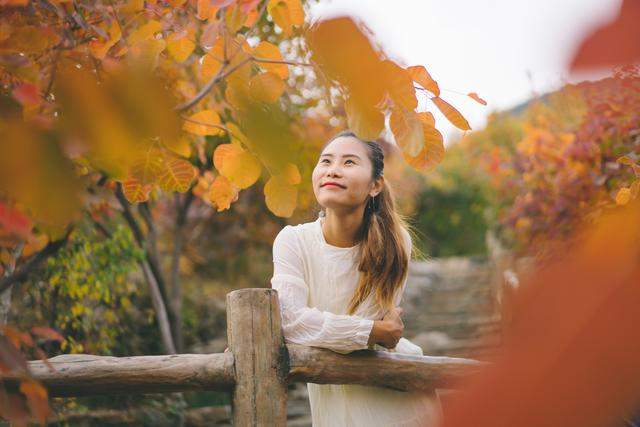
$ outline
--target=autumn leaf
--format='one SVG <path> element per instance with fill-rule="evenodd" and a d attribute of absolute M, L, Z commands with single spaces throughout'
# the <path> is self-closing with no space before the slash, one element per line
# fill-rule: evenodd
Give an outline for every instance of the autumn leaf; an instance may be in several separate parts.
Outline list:
<path fill-rule="evenodd" d="M 64 341 L 64 337 L 59 333 L 51 328 L 35 326 L 31 328 L 31 333 L 36 336 L 37 336 L 46 340 L 56 341 L 60 342 Z"/>
<path fill-rule="evenodd" d="M 384 116 L 382 112 L 374 106 L 361 102 L 355 98 L 351 97 L 346 100 L 345 107 L 347 118 L 349 128 L 359 137 L 365 140 L 375 140 L 384 128 Z"/>
<path fill-rule="evenodd" d="M 109 27 L 108 32 L 109 39 L 105 41 L 99 40 L 92 40 L 89 44 L 90 51 L 93 56 L 100 60 L 104 59 L 108 51 L 112 47 L 120 40 L 122 35 L 120 27 L 118 23 L 114 20 Z"/>
<path fill-rule="evenodd" d="M 423 123 L 424 147 L 416 156 L 411 156 L 403 150 L 403 156 L 409 165 L 421 172 L 425 173 L 431 170 L 443 160 L 445 152 L 442 134 L 434 127 Z"/>
<path fill-rule="evenodd" d="M 282 217 L 290 217 L 294 212 L 297 202 L 297 188 L 289 183 L 284 177 L 276 175 L 271 177 L 265 185 L 264 190 L 266 204 L 269 210 L 277 216 Z"/>
<path fill-rule="evenodd" d="M 223 130 L 217 127 L 221 125 L 221 121 L 217 112 L 213 110 L 204 110 L 191 115 L 187 120 L 186 118 L 182 129 L 196 135 L 219 135 L 223 133 Z"/>
<path fill-rule="evenodd" d="M 294 26 L 301 26 L 304 22 L 304 10 L 300 0 L 270 0 L 267 6 L 267 10 L 274 22 L 282 29 L 284 37 L 288 37 L 291 35 Z"/>
<path fill-rule="evenodd" d="M 127 39 L 128 43 L 132 45 L 143 42 L 143 41 L 154 38 L 155 34 L 162 31 L 162 25 L 159 21 L 151 20 L 141 26 L 130 35 Z"/>
<path fill-rule="evenodd" d="M 481 104 L 486 106 L 487 104 L 487 103 L 484 99 L 480 98 L 478 94 L 474 92 L 470 92 L 472 93 L 468 93 L 468 96 L 476 101 Z"/>
<path fill-rule="evenodd" d="M 386 83 L 388 93 L 396 105 L 412 110 L 417 107 L 417 99 L 416 97 L 412 79 L 408 72 L 390 60 L 386 60 L 381 63 L 385 74 L 385 85 Z"/>
<path fill-rule="evenodd" d="M 144 149 L 138 150 L 130 170 L 130 176 L 136 179 L 140 184 L 144 185 L 154 183 L 156 182 L 160 175 L 164 166 L 164 163 L 161 150 L 154 144 L 150 144 Z"/>
<path fill-rule="evenodd" d="M 268 103 L 275 103 L 280 97 L 284 91 L 285 87 L 285 84 L 280 76 L 272 72 L 265 72 L 252 77 L 249 83 L 249 94 L 256 101 Z"/>
<path fill-rule="evenodd" d="M 0 229 L 3 233 L 8 232 L 24 239 L 28 236 L 31 230 L 32 226 L 31 220 L 23 213 L 16 209 L 7 205 L 6 203 L 0 202 Z"/>
<path fill-rule="evenodd" d="M 423 124 L 418 116 L 412 109 L 408 110 L 400 106 L 393 109 L 390 118 L 390 128 L 393 133 L 397 143 L 409 156 L 413 157 L 418 155 L 424 146 L 425 138 L 424 140 Z"/>
<path fill-rule="evenodd" d="M 427 125 L 431 127 L 435 127 L 435 119 L 432 113 L 428 112 L 418 112 L 417 115 L 419 119 L 422 123 Z"/>
<path fill-rule="evenodd" d="M 187 191 L 195 178 L 197 173 L 195 167 L 188 161 L 172 155 L 165 155 L 164 165 L 163 170 L 158 180 L 161 189 L 165 191 L 174 191 L 183 192 Z"/>
<path fill-rule="evenodd" d="M 451 105 L 442 99 L 438 97 L 433 97 L 431 99 L 437 107 L 449 121 L 452 124 L 462 130 L 470 130 L 471 128 L 467 120 L 463 117 L 461 113 Z"/>
<path fill-rule="evenodd" d="M 241 189 L 247 188 L 254 184 L 260 176 L 262 169 L 260 162 L 254 155 L 235 144 L 221 144 L 214 150 L 214 164 L 220 173 Z"/>
<path fill-rule="evenodd" d="M 300 184 L 301 180 L 301 176 L 298 167 L 294 164 L 288 162 L 285 166 L 282 174 L 287 182 L 292 185 Z"/>
<path fill-rule="evenodd" d="M 216 207 L 218 212 L 225 210 L 230 208 L 231 203 L 237 200 L 239 192 L 237 188 L 225 177 L 221 175 L 218 175 L 209 188 L 209 191 L 207 197 Z"/>
<path fill-rule="evenodd" d="M 142 185 L 137 179 L 133 178 L 129 178 L 122 182 L 122 190 L 125 197 L 130 203 L 134 203 L 147 201 L 149 199 L 149 195 L 153 187 L 154 186 L 150 184 Z"/>
<path fill-rule="evenodd" d="M 191 40 L 186 32 L 182 34 L 175 33 L 169 36 L 167 43 L 167 49 L 173 58 L 178 62 L 182 62 L 186 60 L 191 54 L 195 48 L 195 43 Z"/>
<path fill-rule="evenodd" d="M 412 66 L 407 68 L 408 73 L 414 81 L 422 86 L 423 88 L 428 90 L 436 96 L 436 97 L 440 95 L 440 90 L 437 82 L 433 79 L 424 66 Z"/>
<path fill-rule="evenodd" d="M 257 59 L 276 61 L 283 61 L 283 58 L 279 48 L 271 43 L 262 40 L 255 48 L 253 51 L 253 56 Z M 261 62 L 258 61 L 258 65 L 266 71 L 269 71 L 274 73 L 282 79 L 286 79 L 289 75 L 288 65 L 275 63 Z"/>
<path fill-rule="evenodd" d="M 619 189 L 615 197 L 616 204 L 620 205 L 624 205 L 628 203 L 630 201 L 631 197 L 631 189 L 627 187 L 622 187 L 624 188 Z"/>
<path fill-rule="evenodd" d="M 48 403 L 48 394 L 46 388 L 36 381 L 30 379 L 21 382 L 19 389 L 22 394 L 26 396 L 31 412 L 40 423 L 44 424 L 50 413 L 50 409 Z"/>

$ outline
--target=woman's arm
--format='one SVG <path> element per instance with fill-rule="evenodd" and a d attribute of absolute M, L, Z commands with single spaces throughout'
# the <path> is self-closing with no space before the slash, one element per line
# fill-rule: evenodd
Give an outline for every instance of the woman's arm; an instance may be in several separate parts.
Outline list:
<path fill-rule="evenodd" d="M 355 350 L 368 348 L 371 333 L 375 321 L 354 315 L 340 315 L 307 306 L 309 288 L 304 278 L 304 271 L 300 248 L 295 232 L 291 226 L 287 226 L 279 233 L 274 242 L 273 249 L 274 274 L 271 280 L 272 288 L 278 291 L 280 305 L 282 317 L 282 326 L 286 342 L 311 346 L 327 348 L 340 353 L 348 353 Z"/>

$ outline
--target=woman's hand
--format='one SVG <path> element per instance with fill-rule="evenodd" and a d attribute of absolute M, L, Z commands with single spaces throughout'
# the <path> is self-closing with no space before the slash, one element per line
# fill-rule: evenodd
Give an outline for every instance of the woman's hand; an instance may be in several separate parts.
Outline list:
<path fill-rule="evenodd" d="M 370 335 L 368 344 L 370 345 L 376 343 L 381 345 L 386 348 L 391 349 L 395 348 L 395 347 L 402 336 L 404 329 L 404 325 L 400 316 L 402 313 L 403 309 L 399 307 L 394 307 L 387 312 L 383 319 L 374 321 L 374 324 Z"/>

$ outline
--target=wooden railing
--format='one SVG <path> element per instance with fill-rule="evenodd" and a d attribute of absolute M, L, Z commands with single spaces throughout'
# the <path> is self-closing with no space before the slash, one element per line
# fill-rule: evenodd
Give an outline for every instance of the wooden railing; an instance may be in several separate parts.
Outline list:
<path fill-rule="evenodd" d="M 456 388 L 462 379 L 474 373 L 482 366 L 481 362 L 460 358 L 416 356 L 366 350 L 357 351 L 344 355 L 329 350 L 291 344 L 284 345 L 277 291 L 264 288 L 253 288 L 233 291 L 227 295 L 227 329 L 229 352 L 213 354 L 188 354 L 157 356 L 113 357 L 85 355 L 63 355 L 48 359 L 50 366 L 41 361 L 29 361 L 29 368 L 33 376 L 47 387 L 52 396 L 81 396 L 101 394 L 161 393 L 194 390 L 209 390 L 230 391 L 232 395 L 233 426 L 286 425 L 287 383 L 292 382 L 308 382 L 324 384 L 355 384 L 384 387 L 405 391 L 432 390 L 436 388 Z"/>

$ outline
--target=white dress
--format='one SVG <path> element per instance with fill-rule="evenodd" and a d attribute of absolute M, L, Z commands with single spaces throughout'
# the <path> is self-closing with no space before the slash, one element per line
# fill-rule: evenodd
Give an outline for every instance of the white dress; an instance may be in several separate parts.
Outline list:
<path fill-rule="evenodd" d="M 395 349 L 390 350 L 376 344 L 371 347 L 366 346 L 375 319 L 380 321 L 384 314 L 373 306 L 371 296 L 351 315 L 346 314 L 349 301 L 357 286 L 359 275 L 356 258 L 358 246 L 343 248 L 330 245 L 325 241 L 319 217 L 316 221 L 284 227 L 277 236 L 273 245 L 274 274 L 271 280 L 272 288 L 277 290 L 281 309 L 283 330 L 286 342 L 324 348 L 345 354 L 355 350 L 371 348 L 382 351 L 393 351 L 404 354 L 423 355 L 422 348 L 402 337 Z M 433 427 L 441 424 L 442 416 L 440 403 L 436 393 L 403 392 L 378 387 L 355 385 L 334 385 L 307 383 L 313 426 L 318 427 Z M 398 306 L 407 280 L 394 300 Z M 407 232 L 405 237 L 410 250 L 411 240 Z"/>

